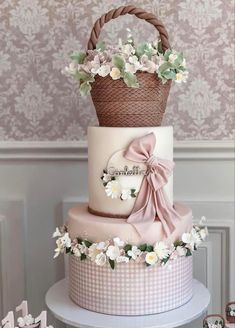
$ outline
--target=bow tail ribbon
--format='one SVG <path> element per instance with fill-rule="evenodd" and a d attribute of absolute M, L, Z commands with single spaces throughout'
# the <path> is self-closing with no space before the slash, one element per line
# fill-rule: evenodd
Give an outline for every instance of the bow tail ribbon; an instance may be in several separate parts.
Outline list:
<path fill-rule="evenodd" d="M 136 199 L 135 204 L 131 213 L 127 220 L 127 222 L 132 224 L 138 232 L 140 236 L 143 236 L 146 231 L 150 229 L 154 221 L 158 220 L 162 223 L 162 227 L 164 232 L 167 237 L 174 231 L 175 227 L 175 219 L 179 219 L 179 214 L 175 211 L 163 189 L 159 189 L 156 191 L 149 186 L 149 183 L 145 177 L 142 183 L 140 190 Z"/>

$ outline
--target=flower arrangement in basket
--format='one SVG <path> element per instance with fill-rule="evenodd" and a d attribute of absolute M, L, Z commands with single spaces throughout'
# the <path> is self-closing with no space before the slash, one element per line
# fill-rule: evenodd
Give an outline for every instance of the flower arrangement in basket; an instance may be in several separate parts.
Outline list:
<path fill-rule="evenodd" d="M 221 315 L 217 314 L 212 314 L 214 315 L 209 315 L 204 318 L 203 323 L 203 328 L 225 328 L 225 320 Z"/>
<path fill-rule="evenodd" d="M 235 323 L 235 302 L 229 302 L 226 306 L 226 318 L 229 324 L 230 323 Z"/>
<path fill-rule="evenodd" d="M 112 10 L 100 17 L 96 22 L 91 32 L 87 52 L 81 52 L 77 51 L 71 54 L 72 61 L 69 66 L 65 68 L 63 72 L 80 82 L 80 92 L 82 96 L 91 93 L 92 98 L 97 114 L 101 126 L 160 126 L 164 114 L 172 79 L 178 83 L 186 81 L 188 74 L 186 67 L 186 62 L 182 53 L 171 49 L 168 38 L 168 34 L 162 22 L 154 15 L 134 6 L 124 6 Z M 103 25 L 113 19 L 126 14 L 133 15 L 150 23 L 159 31 L 160 41 L 154 41 L 150 43 L 146 43 L 136 44 L 129 29 L 126 42 L 119 41 L 115 46 L 107 45 L 103 42 L 97 42 Z"/>

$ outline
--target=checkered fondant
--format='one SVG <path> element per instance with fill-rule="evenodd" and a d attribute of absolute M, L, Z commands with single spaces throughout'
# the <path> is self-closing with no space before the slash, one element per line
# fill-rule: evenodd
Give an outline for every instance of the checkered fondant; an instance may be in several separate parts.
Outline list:
<path fill-rule="evenodd" d="M 119 263 L 113 271 L 108 265 L 103 266 L 99 266 L 89 260 L 83 261 L 74 256 L 70 256 L 69 271 L 69 294 L 72 300 L 80 306 L 89 310 L 102 313 L 116 315 L 143 315 L 164 312 L 178 307 L 186 303 L 192 296 L 192 257 L 182 257 L 175 260 L 171 261 L 170 267 L 156 265 L 148 267 L 143 263 L 137 263 L 131 260 L 128 264 L 124 263 Z"/>

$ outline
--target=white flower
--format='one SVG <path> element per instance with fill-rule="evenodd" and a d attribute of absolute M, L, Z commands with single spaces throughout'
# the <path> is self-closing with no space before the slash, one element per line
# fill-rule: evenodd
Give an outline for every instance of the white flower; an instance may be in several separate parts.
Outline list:
<path fill-rule="evenodd" d="M 186 59 L 184 57 L 183 60 L 181 64 L 181 66 L 186 67 Z"/>
<path fill-rule="evenodd" d="M 97 249 L 97 243 L 94 243 L 89 247 L 88 252 L 88 256 L 90 257 L 91 261 L 95 261 L 97 255 L 101 253 L 101 250 L 99 249 Z"/>
<path fill-rule="evenodd" d="M 58 227 L 57 227 L 55 232 L 54 232 L 52 236 L 54 238 L 59 237 L 63 236 L 62 235 Z"/>
<path fill-rule="evenodd" d="M 178 255 L 179 256 L 185 256 L 187 251 L 185 247 L 179 246 L 176 247 L 176 251 Z"/>
<path fill-rule="evenodd" d="M 139 255 L 141 254 L 141 250 L 137 248 L 139 247 L 136 246 L 132 246 L 131 250 L 128 251 L 128 256 L 129 256 L 134 260 L 136 260 Z"/>
<path fill-rule="evenodd" d="M 101 266 L 105 265 L 107 259 L 105 254 L 102 252 L 98 254 L 97 254 L 95 258 L 95 263 L 100 266 Z"/>
<path fill-rule="evenodd" d="M 154 252 L 151 252 L 147 253 L 145 258 L 145 262 L 150 265 L 154 265 L 158 260 L 158 257 L 156 253 Z"/>
<path fill-rule="evenodd" d="M 186 82 L 188 77 L 188 71 L 183 71 L 185 72 L 178 72 L 175 77 L 175 80 L 177 83 Z"/>
<path fill-rule="evenodd" d="M 102 65 L 98 70 L 97 72 L 99 76 L 100 75 L 102 77 L 103 77 L 107 76 L 110 72 L 110 66 L 108 65 Z"/>
<path fill-rule="evenodd" d="M 132 74 L 136 73 L 137 69 L 136 69 L 135 65 L 129 63 L 125 63 L 125 71 L 127 72 L 134 73 Z"/>
<path fill-rule="evenodd" d="M 124 240 L 123 242 L 119 237 L 114 237 L 116 238 L 113 238 L 114 245 L 118 247 L 123 247 L 125 243 L 124 244 Z"/>
<path fill-rule="evenodd" d="M 141 68 L 142 71 L 145 71 L 149 73 L 154 73 L 156 71 L 157 67 L 156 63 L 155 63 L 152 61 L 150 61 L 147 55 L 143 55 L 140 60 L 142 65 Z"/>
<path fill-rule="evenodd" d="M 61 237 L 56 240 L 57 249 L 56 247 L 55 252 L 54 258 L 58 257 L 60 253 L 61 254 L 64 253 L 64 252 L 66 248 L 70 248 L 71 246 L 71 238 L 70 240 L 69 235 L 70 234 L 66 233 Z"/>
<path fill-rule="evenodd" d="M 121 75 L 121 74 L 120 70 L 116 67 L 113 67 L 110 73 L 111 78 L 114 80 L 120 79 Z"/>
<path fill-rule="evenodd" d="M 200 228 L 199 234 L 202 240 L 205 240 L 208 235 L 208 228 L 206 227 L 201 229 Z"/>
<path fill-rule="evenodd" d="M 106 253 L 107 257 L 109 257 L 110 260 L 116 260 L 120 255 L 120 250 L 118 246 L 114 246 L 112 245 L 110 246 L 109 246 Z"/>
<path fill-rule="evenodd" d="M 64 244 L 66 248 L 70 248 L 71 246 L 71 240 L 69 236 L 69 233 L 68 232 L 66 233 L 61 237 L 62 241 Z"/>
<path fill-rule="evenodd" d="M 132 199 L 131 198 L 131 190 L 129 189 L 122 189 L 121 195 L 121 199 L 124 200 Z"/>
<path fill-rule="evenodd" d="M 105 242 L 99 242 L 96 247 L 98 249 L 96 250 L 101 250 L 102 251 L 107 249 L 109 243 L 107 241 Z"/>
<path fill-rule="evenodd" d="M 83 244 L 78 244 L 78 247 L 81 253 L 82 254 L 83 254 L 87 255 L 88 253 L 88 249 L 84 242 L 81 243 Z"/>
<path fill-rule="evenodd" d="M 119 263 L 123 262 L 128 263 L 129 262 L 129 258 L 125 256 L 119 256 L 116 258 L 116 262 Z"/>
<path fill-rule="evenodd" d="M 109 174 L 105 173 L 104 173 L 102 177 L 102 180 L 105 182 L 109 182 L 111 180 L 111 176 Z"/>
<path fill-rule="evenodd" d="M 167 60 L 171 63 L 175 63 L 174 62 L 177 58 L 179 56 L 175 53 L 173 53 L 169 55 L 169 59 Z"/>
<path fill-rule="evenodd" d="M 71 248 L 72 253 L 73 251 L 74 256 L 79 257 L 81 256 L 81 253 L 78 247 L 78 245 L 74 246 Z"/>
<path fill-rule="evenodd" d="M 196 245 L 197 247 L 201 242 L 202 241 L 199 233 L 193 228 L 191 232 L 192 233 L 184 233 L 182 236 L 182 241 L 187 245 L 185 246 L 193 251 Z"/>
<path fill-rule="evenodd" d="M 90 68 L 91 73 L 96 74 L 97 74 L 100 68 L 100 60 L 98 55 L 95 55 L 94 59 L 90 62 L 91 70 Z"/>
<path fill-rule="evenodd" d="M 122 46 L 121 52 L 129 57 L 131 55 L 135 53 L 135 51 L 134 47 L 130 44 L 126 44 Z"/>
<path fill-rule="evenodd" d="M 105 191 L 108 197 L 111 197 L 113 199 L 119 198 L 121 194 L 121 187 L 118 181 L 114 180 L 113 180 L 109 182 L 108 183 L 105 188 Z"/>
<path fill-rule="evenodd" d="M 167 258 L 169 255 L 169 249 L 165 243 L 161 241 L 159 242 L 157 242 L 154 247 L 154 250 L 160 260 Z"/>
<path fill-rule="evenodd" d="M 200 243 L 201 245 L 202 240 L 200 234 L 200 232 L 195 230 L 194 227 L 191 232 L 191 234 L 193 238 L 195 244 L 197 247 Z"/>

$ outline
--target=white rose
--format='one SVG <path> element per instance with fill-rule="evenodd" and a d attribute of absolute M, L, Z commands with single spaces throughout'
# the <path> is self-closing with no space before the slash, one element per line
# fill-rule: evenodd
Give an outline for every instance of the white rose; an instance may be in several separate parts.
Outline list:
<path fill-rule="evenodd" d="M 155 265 L 153 264 L 157 263 L 158 259 L 157 254 L 154 252 L 150 252 L 148 253 L 147 253 L 145 258 L 145 262 L 150 265 Z"/>
<path fill-rule="evenodd" d="M 91 261 L 95 261 L 97 255 L 101 253 L 101 251 L 97 249 L 97 243 L 95 243 L 91 245 L 88 250 L 88 256 L 90 257 Z"/>
<path fill-rule="evenodd" d="M 95 263 L 100 266 L 104 266 L 106 262 L 107 259 L 105 254 L 103 252 L 99 253 L 97 256 L 96 254 Z"/>
<path fill-rule="evenodd" d="M 119 247 L 111 245 L 112 246 L 109 246 L 106 253 L 107 257 L 111 258 L 109 259 L 112 260 L 116 260 L 120 255 L 120 251 Z"/>
<path fill-rule="evenodd" d="M 182 72 L 180 72 L 176 74 L 175 79 L 175 80 L 177 83 L 186 82 L 188 77 L 188 72 L 186 71 Z"/>
<path fill-rule="evenodd" d="M 79 257 L 81 256 L 81 253 L 77 246 L 75 247 L 72 248 L 72 249 L 74 256 Z"/>
<path fill-rule="evenodd" d="M 106 242 L 100 242 L 98 243 L 96 248 L 98 249 L 96 250 L 101 250 L 102 251 L 106 249 L 108 245 L 108 243 Z"/>

